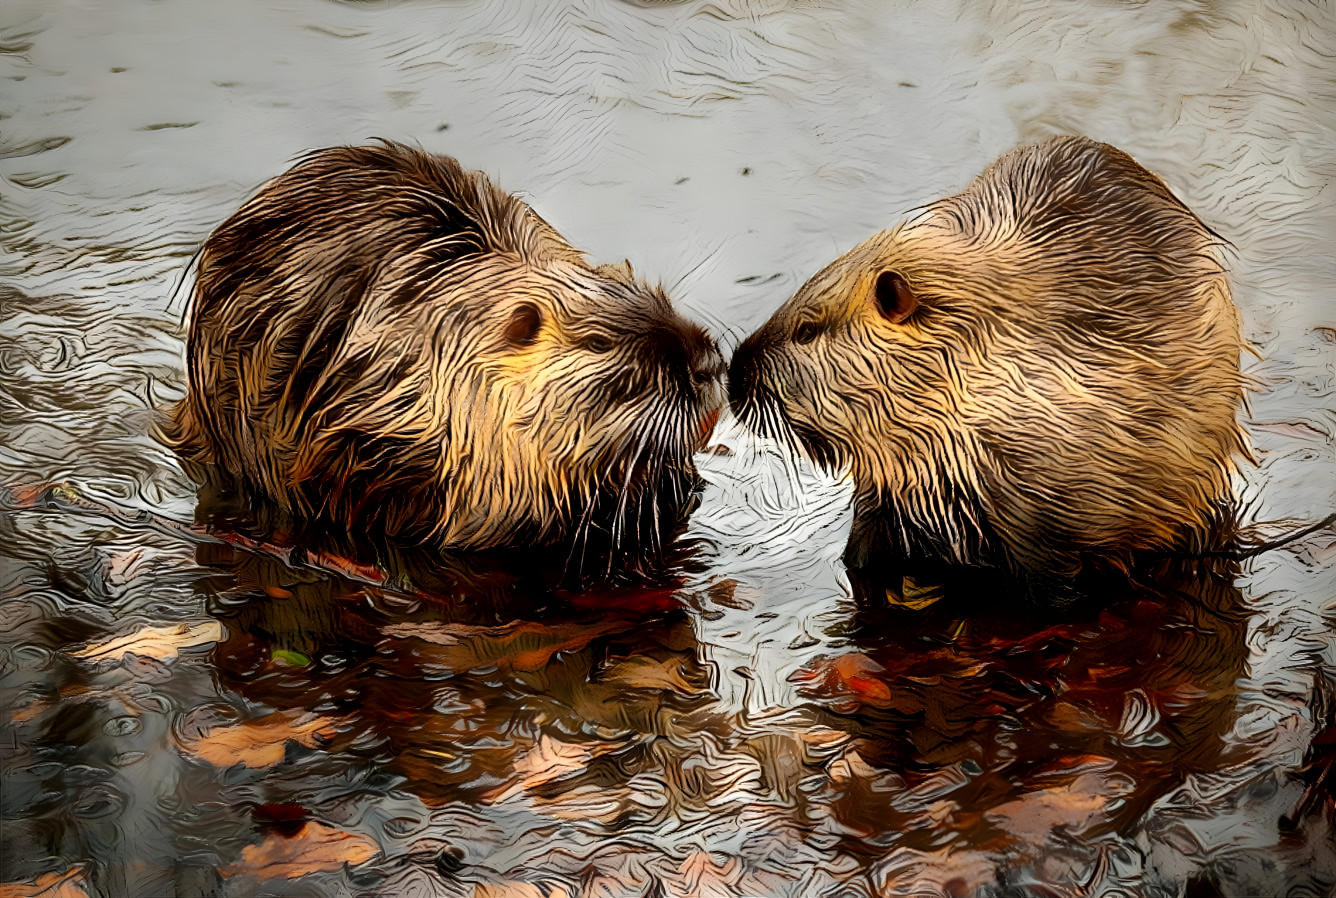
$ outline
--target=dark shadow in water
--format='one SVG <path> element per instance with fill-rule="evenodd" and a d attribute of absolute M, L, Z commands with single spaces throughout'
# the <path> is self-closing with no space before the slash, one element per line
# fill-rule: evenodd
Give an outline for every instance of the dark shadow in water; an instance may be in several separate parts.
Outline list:
<path fill-rule="evenodd" d="M 317 713 L 340 721 L 325 750 L 380 764 L 405 778 L 404 785 L 429 804 L 478 800 L 501 793 L 523 777 L 515 768 L 516 754 L 534 747 L 541 734 L 574 742 L 599 741 L 604 752 L 627 747 L 633 735 L 654 733 L 657 714 L 688 712 L 708 688 L 709 674 L 699 662 L 686 610 L 670 588 L 613 590 L 561 597 L 549 592 L 530 592 L 496 572 L 473 589 L 440 594 L 440 599 L 405 596 L 320 575 L 305 575 L 271 558 L 250 555 L 228 558 L 229 550 L 210 547 L 200 560 L 228 565 L 230 586 L 212 604 L 229 635 L 213 653 L 222 685 L 255 704 L 272 710 Z M 431 582 L 426 574 L 414 581 L 425 587 Z"/>
<path fill-rule="evenodd" d="M 889 603 L 871 582 L 854 580 L 859 606 L 847 629 L 855 652 L 818 660 L 794 676 L 804 694 L 824 704 L 854 737 L 853 747 L 868 770 L 831 794 L 833 812 L 851 834 L 850 852 L 870 858 L 889 841 L 925 852 L 966 848 L 1019 860 L 1046 855 L 1055 849 L 1092 860 L 1102 834 L 1131 831 L 1155 802 L 1191 774 L 1213 771 L 1243 759 L 1226 756 L 1224 737 L 1235 723 L 1236 682 L 1245 672 L 1248 610 L 1236 585 L 1237 564 L 1222 559 L 1163 561 L 1131 582 L 1110 579 L 1096 599 L 1056 610 L 1019 602 L 977 578 L 952 582 L 936 602 L 916 612 Z"/>
<path fill-rule="evenodd" d="M 221 571 L 216 581 L 200 581 L 228 635 L 213 654 L 222 685 L 254 704 L 276 711 L 311 712 L 338 719 L 338 734 L 322 746 L 326 751 L 385 766 L 426 803 L 490 800 L 517 788 L 535 768 L 516 769 L 517 754 L 550 751 L 559 764 L 577 755 L 595 769 L 602 754 L 632 748 L 631 742 L 656 733 L 659 716 L 687 714 L 708 692 L 711 674 L 700 662 L 681 589 L 693 548 L 680 542 L 670 550 L 670 564 L 651 575 L 628 575 L 580 592 L 567 589 L 565 550 L 519 550 L 447 555 L 374 546 L 385 588 L 290 566 L 271 556 L 218 545 L 200 545 L 197 561 Z M 246 529 L 234 506 L 210 497 L 212 505 L 201 505 L 201 521 L 213 531 Z M 326 559 L 368 547 L 326 541 L 317 554 Z"/>

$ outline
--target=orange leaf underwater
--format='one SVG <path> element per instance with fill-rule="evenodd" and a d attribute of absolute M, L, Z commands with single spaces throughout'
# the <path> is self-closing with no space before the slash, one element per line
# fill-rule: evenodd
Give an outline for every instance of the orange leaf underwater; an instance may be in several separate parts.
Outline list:
<path fill-rule="evenodd" d="M 333 736 L 335 721 L 326 717 L 299 716 L 295 714 L 276 712 L 260 718 L 229 726 L 220 726 L 209 729 L 196 738 L 183 741 L 183 748 L 198 758 L 221 768 L 228 768 L 239 763 L 248 768 L 257 769 L 274 766 L 283 760 L 289 740 L 309 748 L 317 747 L 319 740 Z"/>
<path fill-rule="evenodd" d="M 315 822 L 307 822 L 295 834 L 288 836 L 274 833 L 243 849 L 240 861 L 222 872 L 227 876 L 245 875 L 259 879 L 294 878 L 311 873 L 338 869 L 345 864 L 356 865 L 371 859 L 379 852 L 379 847 L 372 839 Z"/>
<path fill-rule="evenodd" d="M 88 893 L 82 885 L 83 872 L 77 868 L 65 873 L 47 873 L 28 881 L 0 883 L 0 898 L 88 898 Z"/>

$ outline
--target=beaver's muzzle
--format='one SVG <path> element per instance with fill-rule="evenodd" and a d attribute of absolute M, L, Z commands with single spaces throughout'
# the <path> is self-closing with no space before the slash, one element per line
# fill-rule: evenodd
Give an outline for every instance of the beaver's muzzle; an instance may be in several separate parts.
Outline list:
<path fill-rule="evenodd" d="M 770 341 L 763 331 L 758 331 L 750 336 L 735 350 L 728 371 L 728 397 L 733 413 L 741 419 L 745 417 L 744 411 L 756 402 L 757 387 L 761 379 L 761 371 L 764 361 L 764 357 Z"/>
<path fill-rule="evenodd" d="M 677 378 L 681 386 L 687 394 L 704 398 L 725 374 L 725 364 L 714 340 L 700 326 L 679 319 L 654 325 L 645 335 L 643 345 L 649 357 Z"/>

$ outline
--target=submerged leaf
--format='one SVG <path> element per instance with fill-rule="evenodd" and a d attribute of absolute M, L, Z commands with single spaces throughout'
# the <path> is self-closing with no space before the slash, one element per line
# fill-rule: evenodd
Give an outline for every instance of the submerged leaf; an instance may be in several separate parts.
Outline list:
<path fill-rule="evenodd" d="M 706 690 L 688 680 L 683 660 L 679 658 L 657 659 L 642 655 L 637 655 L 610 662 L 597 677 L 601 682 L 627 689 L 643 689 L 673 692 L 688 697 L 702 694 Z"/>
<path fill-rule="evenodd" d="M 310 658 L 303 654 L 294 650 L 280 649 L 276 649 L 271 652 L 271 656 L 273 660 L 285 666 L 294 667 L 304 667 L 310 664 Z"/>
<path fill-rule="evenodd" d="M 506 882 L 477 884 L 473 893 L 473 898 L 569 898 L 569 893 L 559 886 L 551 886 L 543 887 L 538 884 L 516 880 Z"/>
<path fill-rule="evenodd" d="M 219 642 L 223 637 L 223 628 L 220 622 L 211 620 L 193 625 L 181 624 L 159 627 L 146 627 L 100 644 L 96 643 L 72 653 L 74 656 L 100 660 L 120 659 L 129 654 L 165 661 L 175 658 L 181 649 Z"/>
<path fill-rule="evenodd" d="M 942 583 L 929 583 L 921 584 L 910 576 L 904 576 L 899 594 L 891 588 L 886 590 L 887 601 L 892 605 L 907 608 L 915 611 L 925 609 L 938 601 L 945 596 L 945 589 Z"/>
<path fill-rule="evenodd" d="M 628 626 L 625 622 L 603 620 L 589 624 L 562 624 L 550 625 L 519 620 L 502 626 L 490 627 L 432 621 L 421 623 L 399 623 L 386 626 L 382 631 L 388 636 L 396 638 L 415 638 L 431 644 L 432 648 L 420 654 L 434 664 L 458 672 L 494 665 L 517 671 L 536 671 L 545 666 L 556 653 L 580 651 L 594 638 Z"/>
<path fill-rule="evenodd" d="M 358 865 L 379 854 L 379 845 L 367 836 L 350 833 L 316 822 L 308 822 L 292 835 L 271 834 L 258 843 L 243 847 L 240 861 L 222 872 L 226 876 L 245 874 L 259 879 L 294 878 L 317 872 L 338 869 L 345 864 Z"/>
<path fill-rule="evenodd" d="M 198 758 L 218 767 L 227 768 L 239 763 L 251 769 L 273 766 L 283 760 L 288 740 L 313 749 L 321 739 L 332 737 L 335 721 L 326 717 L 299 716 L 280 712 L 275 713 L 236 725 L 216 727 L 206 731 L 196 739 L 186 742 L 183 747 Z"/>
<path fill-rule="evenodd" d="M 584 770 L 595 755 L 610 749 L 610 745 L 596 744 L 600 751 L 593 750 L 587 745 L 555 740 L 543 733 L 536 743 L 514 761 L 513 770 L 518 776 L 504 787 L 489 796 L 491 801 L 499 802 L 521 792 L 572 773 Z"/>
<path fill-rule="evenodd" d="M 64 873 L 47 873 L 30 880 L 18 882 L 0 883 L 0 898 L 88 898 L 88 893 L 83 886 L 83 871 L 77 868 Z"/>

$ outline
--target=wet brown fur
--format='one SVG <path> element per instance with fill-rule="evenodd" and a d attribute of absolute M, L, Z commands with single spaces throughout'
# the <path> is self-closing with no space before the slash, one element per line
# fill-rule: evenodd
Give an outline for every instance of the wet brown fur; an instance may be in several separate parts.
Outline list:
<path fill-rule="evenodd" d="M 851 472 L 856 488 L 856 518 L 847 559 L 857 566 L 890 557 L 1007 568 L 1028 581 L 1068 582 L 1093 561 L 1126 569 L 1140 551 L 1199 551 L 1214 543 L 1232 516 L 1231 476 L 1247 448 L 1235 417 L 1242 403 L 1239 320 L 1216 249 L 1220 241 L 1152 174 L 1113 146 L 1064 136 L 1014 150 L 988 167 L 968 188 L 863 243 L 813 277 L 735 355 L 730 374 L 730 398 L 741 417 L 764 430 L 794 436 L 816 461 Z M 879 274 L 895 271 L 918 302 L 904 321 L 888 320 L 875 294 Z"/>
<path fill-rule="evenodd" d="M 641 532 L 682 497 L 695 473 L 690 459 L 709 413 L 721 403 L 722 358 L 705 331 L 678 316 L 663 293 L 633 278 L 629 266 L 592 267 L 528 206 L 450 159 L 387 143 L 316 151 L 273 180 L 209 237 L 199 258 L 188 341 L 189 390 L 164 427 L 165 438 L 189 462 L 220 472 L 298 516 L 446 547 L 475 548 L 575 539 L 601 527 L 614 545 L 651 542 L 658 534 Z"/>

